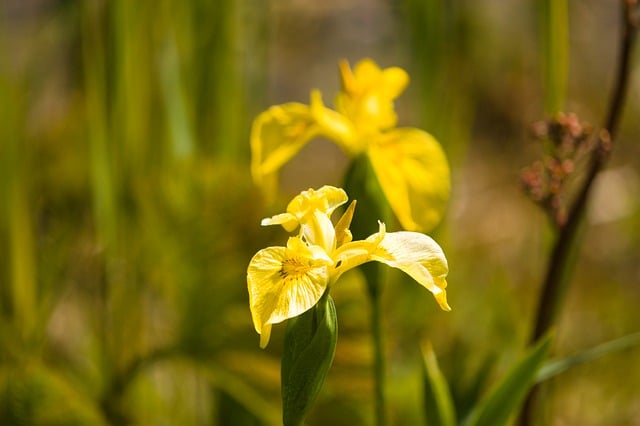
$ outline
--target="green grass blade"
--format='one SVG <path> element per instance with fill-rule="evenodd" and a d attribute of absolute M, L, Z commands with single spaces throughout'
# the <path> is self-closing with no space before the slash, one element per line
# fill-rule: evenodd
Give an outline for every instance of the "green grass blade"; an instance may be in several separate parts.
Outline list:
<path fill-rule="evenodd" d="M 86 111 L 87 127 L 90 155 L 90 168 L 92 175 L 93 209 L 99 237 L 108 252 L 113 252 L 116 240 L 116 224 L 115 185 L 111 162 L 112 156 L 109 149 L 110 139 L 107 106 L 107 88 L 105 70 L 106 57 L 104 36 L 100 32 L 100 8 L 93 3 L 84 5 L 82 26 L 83 45 L 83 59 L 86 99 Z"/>
<path fill-rule="evenodd" d="M 640 346 L 640 333 L 635 333 L 610 341 L 560 360 L 551 361 L 545 364 L 538 372 L 535 379 L 536 383 L 541 383 L 557 375 L 562 373 L 571 368 L 594 360 L 609 354 L 622 351 L 636 346 Z"/>
<path fill-rule="evenodd" d="M 456 423 L 456 415 L 448 384 L 446 379 L 440 369 L 438 363 L 435 353 L 431 344 L 427 343 L 422 349 L 424 374 L 424 390 L 425 416 L 427 421 L 427 425 L 436 426 L 454 426 Z"/>
<path fill-rule="evenodd" d="M 26 119 L 27 110 L 24 84 L 17 73 L 12 73 L 10 67 L 3 67 L 4 60 L 0 59 L 0 196 L 3 201 L 0 207 L 0 232 L 6 231 L 7 243 L 0 243 L 0 253 L 8 259 L 8 295 L 10 295 L 13 318 L 16 328 L 24 338 L 29 337 L 34 330 L 37 313 L 37 291 L 35 245 L 29 190 L 31 173 L 29 157 L 31 144 L 26 140 L 27 136 L 20 127 Z M 10 65 L 13 55 L 10 50 L 8 33 L 4 33 L 4 26 L 0 24 L 0 58 L 7 58 Z M 0 234 L 0 240 L 4 239 L 4 235 Z M 0 287 L 0 300 L 3 294 Z"/>
<path fill-rule="evenodd" d="M 184 94 L 182 89 L 178 53 L 175 41 L 170 34 L 167 38 L 166 45 L 160 67 L 161 83 L 162 91 L 170 133 L 170 143 L 172 158 L 179 159 L 188 158 L 192 156 L 194 151 L 194 139 L 190 116 Z"/>
<path fill-rule="evenodd" d="M 488 396 L 475 408 L 466 422 L 464 426 L 497 426 L 506 424 L 524 398 L 527 392 L 534 383 L 536 374 L 544 361 L 552 341 L 552 335 L 547 335 L 538 342 L 526 355 L 492 390 Z"/>

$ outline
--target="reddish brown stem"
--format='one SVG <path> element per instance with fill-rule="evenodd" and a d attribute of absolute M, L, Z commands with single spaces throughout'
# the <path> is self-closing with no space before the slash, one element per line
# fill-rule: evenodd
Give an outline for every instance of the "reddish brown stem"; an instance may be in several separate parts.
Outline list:
<path fill-rule="evenodd" d="M 623 0 L 623 11 L 624 27 L 621 35 L 616 79 L 603 128 L 596 136 L 597 144 L 588 167 L 587 175 L 567 216 L 567 221 L 559 228 L 556 243 L 552 250 L 537 310 L 535 327 L 530 339 L 531 344 L 547 333 L 555 323 L 562 307 L 565 296 L 568 290 L 575 263 L 575 250 L 580 241 L 580 230 L 585 217 L 589 198 L 596 176 L 604 167 L 610 155 L 613 141 L 618 129 L 622 114 L 622 110 L 628 89 L 631 57 L 637 29 L 636 0 Z M 533 425 L 535 418 L 534 400 L 538 390 L 534 387 L 528 397 L 522 411 L 521 422 L 523 426 Z"/>

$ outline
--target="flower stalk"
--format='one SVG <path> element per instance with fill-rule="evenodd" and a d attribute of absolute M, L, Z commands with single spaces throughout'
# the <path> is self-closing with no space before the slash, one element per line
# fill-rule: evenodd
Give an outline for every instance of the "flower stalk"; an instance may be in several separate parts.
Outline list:
<path fill-rule="evenodd" d="M 291 102 L 270 107 L 255 118 L 251 132 L 252 172 L 255 183 L 262 188 L 269 200 L 277 188 L 277 171 L 308 142 L 320 136 L 334 142 L 353 160 L 344 183 L 349 192 L 370 215 L 354 219 L 355 200 L 334 227 L 329 218 L 334 209 L 347 201 L 344 191 L 331 187 L 304 191 L 289 204 L 286 213 L 263 220 L 262 225 L 282 225 L 289 233 L 299 228 L 298 236 L 290 238 L 286 247 L 269 247 L 258 252 L 250 262 L 247 277 L 253 321 L 264 348 L 268 342 L 272 325 L 307 313 L 346 270 L 362 265 L 371 304 L 371 328 L 374 357 L 374 379 L 376 423 L 381 426 L 386 425 L 385 372 L 381 293 L 383 289 L 383 275 L 378 265 L 363 265 L 370 261 L 377 261 L 402 270 L 432 292 L 443 310 L 449 310 L 445 290 L 448 267 L 440 248 L 421 232 L 429 231 L 442 219 L 450 190 L 450 175 L 447 159 L 436 139 L 424 130 L 408 127 L 397 127 L 398 118 L 393 103 L 409 82 L 408 74 L 399 67 L 380 69 L 372 60 L 364 59 L 352 69 L 348 62 L 341 60 L 339 67 L 342 89 L 336 96 L 333 109 L 325 106 L 320 91 L 312 89 L 309 104 Z M 377 225 L 370 217 L 385 218 L 387 208 L 392 211 L 406 232 L 387 233 L 383 221 Z M 293 418 L 301 419 L 301 410 Z"/>
<path fill-rule="evenodd" d="M 363 265 L 361 269 L 372 271 L 369 274 L 365 272 L 367 279 L 367 286 L 371 309 L 371 330 L 373 346 L 373 366 L 374 388 L 375 420 L 377 426 L 383 426 L 387 425 L 386 381 L 386 361 L 384 347 L 384 339 L 382 317 L 383 319 L 382 296 L 382 272 L 379 265 L 372 264 L 370 265 Z"/>

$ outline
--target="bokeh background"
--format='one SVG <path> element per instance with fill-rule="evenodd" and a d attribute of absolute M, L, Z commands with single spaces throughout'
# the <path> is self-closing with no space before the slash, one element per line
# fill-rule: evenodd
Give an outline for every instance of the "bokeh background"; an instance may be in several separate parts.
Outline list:
<path fill-rule="evenodd" d="M 269 348 L 261 350 L 251 323 L 245 277 L 248 261 L 258 249 L 285 241 L 283 231 L 259 227 L 260 218 L 281 212 L 292 195 L 306 188 L 341 183 L 348 159 L 328 141 L 315 140 L 282 170 L 279 198 L 268 206 L 249 178 L 249 135 L 252 117 L 270 105 L 291 101 L 307 102 L 310 89 L 321 89 L 328 104 L 339 89 L 337 61 L 370 57 L 383 66 L 402 66 L 413 81 L 396 103 L 401 124 L 424 128 L 438 138 L 450 158 L 454 188 L 446 219 L 433 233 L 449 258 L 449 313 L 439 311 L 430 294 L 399 274 L 391 274 L 384 298 L 390 420 L 397 425 L 423 425 L 420 344 L 432 341 L 461 414 L 521 355 L 530 333 L 538 293 L 553 235 L 543 213 L 520 191 L 520 170 L 542 155 L 542 146 L 530 135 L 531 124 L 545 118 L 538 2 L 509 0 L 190 0 L 3 0 L 0 13 L 0 423 L 28 425 L 167 424 L 259 425 L 280 423 L 279 365 L 284 327 L 276 327 Z M 572 287 L 557 332 L 554 355 L 566 355 L 640 330 L 640 67 L 634 66 L 620 134 L 608 169 L 599 177 Z M 345 276 L 334 290 L 340 330 L 336 358 L 317 404 L 308 418 L 308 425 L 373 424 L 371 361 L 366 292 L 358 272 Z M 640 351 L 632 349 L 580 366 L 552 380 L 546 392 L 546 413 L 550 425 L 640 425 Z M 570 61 L 566 108 L 596 127 L 602 122 L 614 76 L 620 19 L 617 0 L 587 0 L 569 3 Z"/>

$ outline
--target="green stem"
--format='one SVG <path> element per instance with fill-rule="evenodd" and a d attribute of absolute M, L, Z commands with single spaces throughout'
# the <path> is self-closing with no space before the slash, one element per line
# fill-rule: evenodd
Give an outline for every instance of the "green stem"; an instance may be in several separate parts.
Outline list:
<path fill-rule="evenodd" d="M 368 291 L 371 307 L 371 331 L 373 343 L 373 363 L 375 418 L 375 424 L 379 426 L 383 426 L 387 424 L 386 411 L 385 379 L 386 361 L 385 363 L 382 317 L 383 317 L 381 296 L 382 290 L 381 276 L 380 272 L 382 272 L 377 264 L 363 265 L 366 267 L 365 274 L 367 277 L 367 283 Z"/>
<path fill-rule="evenodd" d="M 545 106 L 547 114 L 554 115 L 563 110 L 568 74 L 569 40 L 568 30 L 569 25 L 568 12 L 569 8 L 568 0 L 542 0 L 540 4 L 541 10 L 541 18 L 543 50 L 545 97 Z"/>
<path fill-rule="evenodd" d="M 358 209 L 362 212 L 368 212 L 368 215 L 355 215 L 350 228 L 355 239 L 364 239 L 378 230 L 375 218 L 384 220 L 388 215 L 388 208 L 377 179 L 366 156 L 360 156 L 353 161 L 346 175 L 345 187 L 350 197 L 358 201 Z M 371 329 L 373 345 L 373 359 L 374 397 L 376 424 L 382 426 L 387 425 L 385 386 L 385 364 L 382 317 L 383 317 L 381 296 L 384 277 L 384 270 L 378 263 L 368 263 L 360 267 L 365 276 L 371 307 Z"/>

